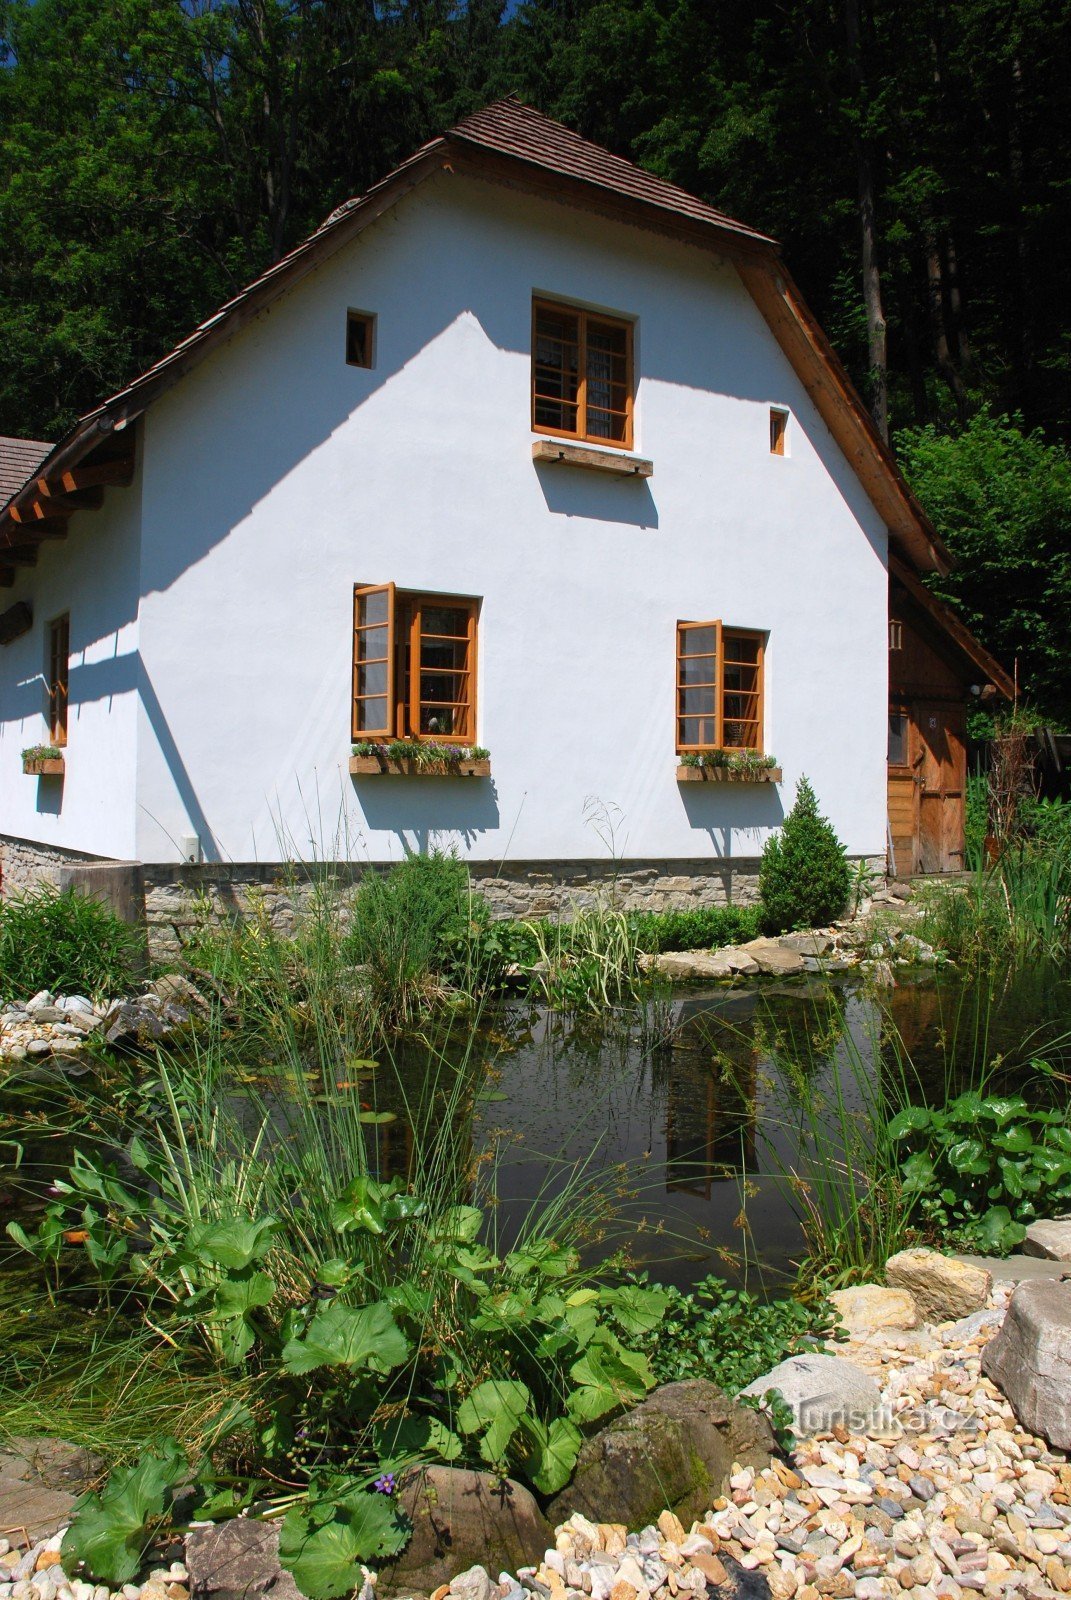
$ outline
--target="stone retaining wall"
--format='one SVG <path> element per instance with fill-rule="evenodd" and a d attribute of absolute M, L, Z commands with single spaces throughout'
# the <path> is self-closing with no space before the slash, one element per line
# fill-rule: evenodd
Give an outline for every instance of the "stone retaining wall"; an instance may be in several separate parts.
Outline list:
<path fill-rule="evenodd" d="M 145 917 L 150 954 L 157 959 L 176 954 L 186 933 L 201 921 L 222 922 L 257 914 L 282 933 L 290 933 L 309 904 L 318 874 L 301 864 L 265 863 L 203 864 L 117 863 L 72 852 L 58 851 L 0 835 L 5 888 L 25 888 L 41 880 L 99 893 L 124 914 L 123 897 Z M 468 862 L 473 884 L 498 918 L 569 915 L 612 893 L 622 909 L 652 911 L 695 909 L 732 903 L 751 904 L 758 898 L 758 857 L 729 859 L 603 861 Z M 333 866 L 338 881 L 351 886 L 370 868 L 365 863 L 343 862 Z M 884 876 L 885 860 L 872 857 L 867 865 Z"/>

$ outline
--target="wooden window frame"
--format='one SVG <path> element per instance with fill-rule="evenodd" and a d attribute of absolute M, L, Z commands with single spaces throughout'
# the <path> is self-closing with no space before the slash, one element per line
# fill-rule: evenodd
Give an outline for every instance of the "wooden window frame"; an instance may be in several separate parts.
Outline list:
<path fill-rule="evenodd" d="M 68 739 L 70 640 L 70 613 L 66 612 L 49 622 L 48 700 L 49 743 L 58 748 L 66 747 Z"/>
<path fill-rule="evenodd" d="M 346 364 L 358 369 L 369 370 L 375 366 L 376 314 L 349 309 L 347 313 L 345 354 Z M 362 324 L 365 328 L 365 342 L 366 360 L 356 360 L 351 357 L 351 328 L 356 324 Z"/>
<path fill-rule="evenodd" d="M 769 415 L 770 437 L 770 453 L 775 456 L 784 457 L 787 453 L 787 431 L 790 412 L 786 409 L 781 407 L 771 407 Z"/>
<path fill-rule="evenodd" d="M 468 747 L 476 743 L 478 678 L 478 629 L 481 601 L 478 597 L 398 589 L 394 584 L 354 584 L 352 698 L 351 702 L 351 737 L 353 742 L 403 740 Z M 419 663 L 421 640 L 438 636 L 426 634 L 422 621 L 427 610 L 436 608 L 452 608 L 466 612 L 466 660 L 461 671 L 467 680 L 468 694 L 464 700 L 449 703 L 455 711 L 461 710 L 461 729 L 451 733 L 420 733 L 420 707 L 431 703 L 420 701 L 420 672 L 458 670 L 423 668 Z M 387 595 L 387 666 L 385 694 L 360 695 L 358 669 L 369 662 L 358 658 L 357 639 L 362 626 L 384 626 L 359 623 L 361 600 L 379 592 Z M 363 699 L 387 699 L 386 725 L 380 728 L 358 728 L 358 704 Z"/>
<path fill-rule="evenodd" d="M 889 618 L 889 652 L 903 651 L 903 624 L 900 619 Z"/>
<path fill-rule="evenodd" d="M 678 754 L 708 752 L 716 749 L 745 750 L 765 751 L 765 651 L 767 635 L 764 631 L 723 624 L 720 618 L 698 621 L 681 621 L 677 622 L 674 697 L 674 722 L 676 750 Z M 715 740 L 711 743 L 689 743 L 681 738 L 681 727 L 686 715 L 681 710 L 680 696 L 683 689 L 708 686 L 682 683 L 681 664 L 685 657 L 682 647 L 682 632 L 701 628 L 715 630 L 714 701 Z M 757 696 L 758 700 L 756 742 L 754 746 L 728 745 L 724 743 L 724 703 L 726 694 L 739 691 L 727 690 L 724 683 L 725 637 L 753 639 L 757 644 Z M 688 713 L 688 719 L 705 714 Z"/>
<path fill-rule="evenodd" d="M 590 310 L 580 306 L 539 296 L 532 296 L 530 398 L 532 432 L 589 443 L 603 448 L 629 451 L 633 450 L 635 385 L 634 348 L 635 321 Z M 572 316 L 578 318 L 578 384 L 576 406 L 577 429 L 573 430 L 556 428 L 538 423 L 536 417 L 537 320 L 541 311 Z M 587 431 L 587 333 L 590 322 L 625 332 L 625 425 L 623 438 L 615 439 Z"/>

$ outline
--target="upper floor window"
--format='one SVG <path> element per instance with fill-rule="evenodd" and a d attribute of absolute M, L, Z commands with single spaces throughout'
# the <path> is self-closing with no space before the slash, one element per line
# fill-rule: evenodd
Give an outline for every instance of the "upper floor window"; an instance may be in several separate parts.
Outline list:
<path fill-rule="evenodd" d="M 676 733 L 678 753 L 718 749 L 748 749 L 760 751 L 764 748 L 763 709 L 764 634 L 755 631 L 730 628 L 719 621 L 677 623 L 677 708 Z"/>
<path fill-rule="evenodd" d="M 532 429 L 593 442 L 632 448 L 633 374 L 633 325 L 629 322 L 538 299 L 533 302 L 532 389 Z"/>
<path fill-rule="evenodd" d="M 49 739 L 52 745 L 62 747 L 67 744 L 69 664 L 69 614 L 64 614 L 51 622 L 49 629 L 48 700 Z"/>
<path fill-rule="evenodd" d="M 353 740 L 418 738 L 469 745 L 476 739 L 476 663 L 478 598 L 413 593 L 390 585 L 354 586 Z"/>
<path fill-rule="evenodd" d="M 346 363 L 358 367 L 371 368 L 374 364 L 374 345 L 375 317 L 371 314 L 350 310 L 347 315 L 346 348 Z"/>
<path fill-rule="evenodd" d="M 788 420 L 788 412 L 779 408 L 770 408 L 770 453 L 782 456 L 786 454 L 786 444 Z"/>

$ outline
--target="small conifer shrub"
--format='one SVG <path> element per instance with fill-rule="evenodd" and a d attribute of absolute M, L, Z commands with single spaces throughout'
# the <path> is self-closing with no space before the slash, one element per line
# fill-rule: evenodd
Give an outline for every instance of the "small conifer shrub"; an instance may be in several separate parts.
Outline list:
<path fill-rule="evenodd" d="M 795 802 L 779 834 L 768 840 L 763 851 L 759 882 L 764 931 L 771 934 L 826 924 L 843 914 L 850 892 L 850 872 L 844 849 L 829 821 L 820 815 L 814 791 L 806 777 L 799 778 Z"/>

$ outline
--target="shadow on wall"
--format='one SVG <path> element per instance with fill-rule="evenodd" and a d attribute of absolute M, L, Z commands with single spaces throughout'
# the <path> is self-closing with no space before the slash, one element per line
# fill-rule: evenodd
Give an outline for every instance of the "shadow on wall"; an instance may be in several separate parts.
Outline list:
<path fill-rule="evenodd" d="M 780 828 L 784 820 L 785 813 L 780 784 L 730 784 L 711 782 L 701 784 L 680 784 L 678 790 L 690 827 L 707 833 L 716 856 L 726 858 L 747 853 L 739 849 L 741 833 Z M 737 847 L 734 852 L 734 833 Z"/>
<path fill-rule="evenodd" d="M 354 780 L 364 818 L 369 828 L 393 832 L 406 854 L 424 853 L 442 843 L 442 836 L 452 834 L 471 847 L 482 833 L 499 828 L 500 816 L 496 786 L 492 780 L 480 779 L 384 775 Z"/>
<path fill-rule="evenodd" d="M 658 511 L 647 479 L 639 477 L 611 477 L 593 473 L 588 469 L 561 463 L 534 463 L 536 475 L 548 510 L 553 514 L 631 525 L 641 529 L 657 529 L 659 524 Z"/>
<path fill-rule="evenodd" d="M 37 782 L 36 812 L 41 815 L 50 815 L 57 816 L 61 815 L 64 786 L 64 776 L 50 776 L 40 775 Z"/>

